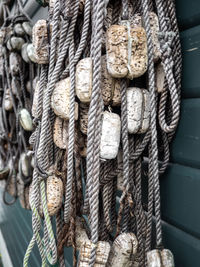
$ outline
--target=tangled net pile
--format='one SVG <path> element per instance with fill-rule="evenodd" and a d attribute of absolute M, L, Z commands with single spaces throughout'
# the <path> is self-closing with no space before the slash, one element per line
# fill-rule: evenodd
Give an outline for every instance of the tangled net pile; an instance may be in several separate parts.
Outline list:
<path fill-rule="evenodd" d="M 28 266 L 31 251 L 36 242 L 40 253 L 43 266 L 59 262 L 60 266 L 65 266 L 64 247 L 73 247 L 73 266 L 85 267 L 90 266 L 102 267 L 107 266 L 120 267 L 125 266 L 174 267 L 173 253 L 163 247 L 160 205 L 160 191 L 159 178 L 166 170 L 170 158 L 169 148 L 178 124 L 180 112 L 181 68 L 181 50 L 174 1 L 170 0 L 55 0 L 37 0 L 43 6 L 48 6 L 48 20 L 39 20 L 33 27 L 31 48 L 31 37 L 23 37 L 26 43 L 17 50 L 12 43 L 12 38 L 20 35 L 15 29 L 17 23 L 23 23 L 29 19 L 23 11 L 19 0 L 14 18 L 9 14 L 8 5 L 4 4 L 5 23 L 1 28 L 1 32 L 7 32 L 7 37 L 3 36 L 0 41 L 1 48 L 0 59 L 4 63 L 1 72 L 1 138 L 1 177 L 6 180 L 5 192 L 11 187 L 20 188 L 12 195 L 22 197 L 24 206 L 32 209 L 32 219 L 33 235 L 24 258 L 24 266 Z M 13 53 L 16 57 L 18 69 L 16 73 L 11 62 Z M 10 93 L 12 109 L 5 109 L 5 103 Z M 25 81 L 30 81 L 30 92 L 25 91 Z M 51 227 L 56 216 L 56 235 Z M 156 237 L 154 243 L 152 237 L 154 232 Z M 19 88 L 12 92 L 19 82 Z"/>

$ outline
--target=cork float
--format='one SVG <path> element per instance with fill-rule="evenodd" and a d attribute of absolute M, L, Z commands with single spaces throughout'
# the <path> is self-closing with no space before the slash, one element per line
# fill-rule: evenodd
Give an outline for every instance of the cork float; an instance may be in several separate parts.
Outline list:
<path fill-rule="evenodd" d="M 119 115 L 111 112 L 106 111 L 103 113 L 102 124 L 100 148 L 100 157 L 103 159 L 112 159 L 116 158 L 118 151 L 120 140 L 121 123 Z"/>

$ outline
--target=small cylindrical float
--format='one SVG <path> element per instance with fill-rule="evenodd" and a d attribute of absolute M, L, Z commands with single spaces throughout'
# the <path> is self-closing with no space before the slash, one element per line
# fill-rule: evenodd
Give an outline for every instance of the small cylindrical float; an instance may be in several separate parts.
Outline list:
<path fill-rule="evenodd" d="M 12 36 L 9 40 L 8 38 L 7 45 L 8 50 L 13 51 L 20 51 L 22 47 L 25 42 L 23 38 L 19 37 Z"/>
<path fill-rule="evenodd" d="M 130 134 L 143 133 L 144 133 L 148 130 L 150 121 L 150 100 L 149 93 L 147 90 L 139 88 L 133 87 L 131 87 L 127 89 L 127 111 L 128 117 L 127 115 L 128 125 L 128 130 Z"/>
<path fill-rule="evenodd" d="M 83 246 L 85 242 L 89 242 L 89 240 L 86 230 L 84 226 L 84 219 L 82 217 L 78 217 L 77 215 L 76 219 L 76 223 L 75 238 L 75 242 L 76 250 L 80 250 L 82 246 Z M 72 246 L 72 240 L 70 239 L 68 239 L 66 243 L 64 244 L 68 247 Z"/>
<path fill-rule="evenodd" d="M 26 21 L 22 23 L 22 27 L 24 31 L 27 35 L 32 36 L 32 27 L 30 22 Z"/>
<path fill-rule="evenodd" d="M 90 101 L 92 90 L 93 73 L 92 58 L 88 57 L 89 58 L 85 58 L 79 61 L 76 68 L 76 94 L 80 101 L 84 103 L 89 103 Z"/>
<path fill-rule="evenodd" d="M 87 240 L 88 243 L 89 239 L 87 233 L 84 227 L 84 219 L 83 219 L 79 217 L 77 217 L 76 220 L 76 230 L 75 234 L 76 244 L 76 249 L 79 250 L 80 250 L 82 246 Z"/>
<path fill-rule="evenodd" d="M 13 108 L 13 104 L 10 92 L 10 90 L 8 87 L 5 92 L 4 103 L 4 107 L 6 111 L 11 111 Z"/>
<path fill-rule="evenodd" d="M 133 263 L 134 258 L 137 252 L 138 246 L 138 242 L 136 236 L 132 233 L 122 233 L 116 238 L 111 248 L 111 250 L 109 256 L 108 261 L 106 266 L 109 267 L 114 267 L 112 266 L 118 267 L 131 266 L 131 262 Z"/>
<path fill-rule="evenodd" d="M 53 134 L 53 138 L 55 145 L 61 149 L 67 149 L 68 143 L 68 121 L 62 119 L 58 117 L 56 117 L 54 124 Z"/>
<path fill-rule="evenodd" d="M 18 54 L 14 52 L 12 52 L 11 54 L 10 52 L 9 61 L 11 73 L 14 77 L 15 76 L 19 74 L 20 66 L 21 68 L 20 63 L 21 63 L 20 58 Z"/>
<path fill-rule="evenodd" d="M 96 258 L 95 262 L 94 267 L 106 267 L 107 262 L 110 251 L 110 244 L 107 242 L 103 241 L 99 241 L 97 244 L 96 251 Z M 85 242 L 84 243 L 81 247 L 80 251 L 78 267 L 89 267 L 91 252 L 94 247 L 94 245 L 90 240 Z"/>
<path fill-rule="evenodd" d="M 19 119 L 20 123 L 24 130 L 28 131 L 32 131 L 33 129 L 33 124 L 31 116 L 28 110 L 26 109 L 21 109 L 19 113 Z"/>
<path fill-rule="evenodd" d="M 156 76 L 155 74 L 156 78 L 156 88 L 158 92 L 158 93 L 162 93 L 164 91 L 165 79 L 165 73 L 162 63 L 159 63 L 156 67 L 156 74 L 155 72 Z"/>
<path fill-rule="evenodd" d="M 101 59 L 102 68 L 101 83 L 101 91 L 103 100 L 105 105 L 120 106 L 121 102 L 121 98 L 120 89 L 121 85 L 120 83 L 120 79 L 116 79 L 111 76 L 108 72 L 107 68 L 106 55 L 103 55 Z"/>
<path fill-rule="evenodd" d="M 149 93 L 146 89 L 142 89 L 143 97 L 143 107 L 142 122 L 139 130 L 138 133 L 142 133 L 140 134 L 147 132 L 148 128 L 149 130 L 150 120 L 150 98 Z"/>
<path fill-rule="evenodd" d="M 171 251 L 167 249 L 160 250 L 156 249 L 152 250 L 147 253 L 147 266 L 150 267 L 175 267 L 174 259 L 173 255 Z"/>
<path fill-rule="evenodd" d="M 33 29 L 32 33 L 32 37 L 33 45 L 35 49 L 35 56 L 38 64 L 47 64 L 49 60 L 48 57 L 49 52 L 48 47 L 48 35 L 47 24 L 46 20 L 38 20 L 34 26 Z"/>
<path fill-rule="evenodd" d="M 49 176 L 47 179 L 46 189 L 47 199 L 47 205 L 48 211 L 50 216 L 53 216 L 57 214 L 57 213 L 60 209 L 62 205 L 63 193 L 63 183 L 61 179 L 60 178 L 53 175 L 54 176 Z"/>
<path fill-rule="evenodd" d="M 38 80 L 36 83 L 34 92 L 33 97 L 32 109 L 31 111 L 32 115 L 34 118 L 38 118 L 38 112 L 39 98 L 42 97 L 43 93 L 43 91 L 41 92 L 39 92 L 40 87 L 40 83 Z"/>
<path fill-rule="evenodd" d="M 149 12 L 150 25 L 151 29 L 151 34 L 153 46 L 154 58 L 154 62 L 156 62 L 160 59 L 161 55 L 160 44 L 159 40 L 158 35 L 160 31 L 159 22 L 157 14 L 153 12 Z M 142 20 L 142 18 L 140 14 L 138 13 L 136 14 L 134 14 L 130 20 L 131 26 L 134 27 L 142 27 L 144 24 Z"/>
<path fill-rule="evenodd" d="M 174 258 L 174 257 L 172 253 L 169 249 L 163 249 L 161 252 L 162 261 L 163 267 L 175 267 Z"/>
<path fill-rule="evenodd" d="M 142 122 L 143 104 L 143 96 L 142 91 L 140 88 L 132 87 L 127 89 L 127 111 L 128 117 L 127 115 L 128 125 L 128 130 L 130 134 L 134 134 L 138 132 L 140 128 Z"/>
<path fill-rule="evenodd" d="M 28 43 L 24 43 L 26 44 L 23 44 L 21 51 L 21 55 L 23 59 L 26 63 L 30 63 L 30 60 L 28 56 L 27 49 Z"/>
<path fill-rule="evenodd" d="M 13 28 L 16 35 L 20 36 L 24 36 L 25 34 L 25 32 L 23 28 L 21 23 L 17 23 L 13 26 L 15 27 Z"/>
<path fill-rule="evenodd" d="M 102 124 L 100 150 L 100 157 L 103 159 L 113 159 L 117 157 L 120 140 L 121 124 L 121 123 L 119 115 L 111 112 L 106 111 L 103 113 Z"/>
<path fill-rule="evenodd" d="M 57 83 L 56 83 L 51 99 L 51 106 L 54 111 L 56 115 L 63 119 L 69 120 L 70 112 L 70 77 L 67 78 L 62 80 Z M 78 104 L 79 103 L 75 102 L 75 120 L 79 119 L 78 118 Z"/>
<path fill-rule="evenodd" d="M 31 43 L 27 45 L 27 54 L 30 61 L 36 63 L 38 62 L 35 51 L 35 49 L 32 43 Z"/>
<path fill-rule="evenodd" d="M 19 164 L 19 168 L 23 175 L 23 176 L 28 177 L 32 174 L 32 170 L 31 161 L 32 157 L 28 156 L 24 151 L 20 156 Z"/>
<path fill-rule="evenodd" d="M 110 75 L 116 78 L 127 78 L 131 79 L 136 78 L 142 76 L 146 72 L 147 68 L 148 59 L 147 50 L 147 41 L 145 29 L 141 27 L 134 27 L 136 28 L 131 27 L 129 21 L 121 21 L 121 25 L 113 25 L 107 29 L 107 41 L 106 45 L 107 55 L 107 68 Z"/>

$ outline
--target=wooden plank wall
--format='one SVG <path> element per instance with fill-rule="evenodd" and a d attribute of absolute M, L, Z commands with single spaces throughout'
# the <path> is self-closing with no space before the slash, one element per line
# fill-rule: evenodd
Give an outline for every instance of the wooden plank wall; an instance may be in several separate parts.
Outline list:
<path fill-rule="evenodd" d="M 166 173 L 161 179 L 161 190 L 162 212 L 164 239 L 165 246 L 173 251 L 175 258 L 176 267 L 200 267 L 200 212 L 198 204 L 200 203 L 200 0 L 176 0 L 179 25 L 181 30 L 181 36 L 183 59 L 182 96 L 181 117 L 181 121 L 172 148 L 172 152 L 171 163 Z M 29 211 L 25 211 L 20 208 L 19 203 L 11 207 L 7 207 L 3 204 L 0 204 L 0 227 L 7 242 L 9 252 L 14 266 L 22 266 L 22 261 L 25 250 L 31 237 L 31 215 Z M 39 18 L 46 18 L 46 9 L 38 8 L 38 5 L 31 6 L 28 0 L 26 8 L 35 21 Z M 30 266 L 39 267 L 40 263 L 37 250 L 35 250 L 31 260 Z M 71 260 L 68 248 L 66 251 L 66 263 L 71 266 Z"/>

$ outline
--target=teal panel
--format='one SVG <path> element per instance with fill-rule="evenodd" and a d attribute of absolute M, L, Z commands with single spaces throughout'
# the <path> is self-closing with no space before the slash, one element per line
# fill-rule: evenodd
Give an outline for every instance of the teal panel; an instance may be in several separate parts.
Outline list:
<path fill-rule="evenodd" d="M 20 204 L 18 200 L 13 206 L 7 206 L 3 203 L 2 198 L 2 189 L 0 189 L 0 227 L 4 238 L 6 242 L 9 254 L 14 267 L 23 266 L 23 258 L 30 240 L 32 236 L 31 221 L 31 212 L 26 210 L 22 209 Z M 38 251 L 36 247 L 35 247 L 32 254 L 30 258 L 30 266 L 39 267 L 40 265 L 40 259 Z"/>
<path fill-rule="evenodd" d="M 34 23 L 39 19 L 46 19 L 47 17 L 48 11 L 48 7 L 45 8 L 40 6 L 36 1 L 26 1 L 25 7 L 24 8 L 27 13 L 33 20 L 33 24 Z"/>
<path fill-rule="evenodd" d="M 35 23 L 40 19 L 46 19 L 48 16 L 48 8 L 38 8 L 37 10 L 36 8 L 32 18 L 34 23 Z"/>
<path fill-rule="evenodd" d="M 173 253 L 175 257 L 175 266 L 178 267 L 199 267 L 200 265 L 200 241 L 199 239 L 194 237 L 175 227 L 166 223 L 163 223 L 164 244 L 166 248 L 169 248 Z"/>
<path fill-rule="evenodd" d="M 199 26 L 192 28 L 181 33 L 182 52 L 183 56 L 183 63 L 182 82 L 182 93 L 183 97 L 200 97 L 200 26 Z"/>
<path fill-rule="evenodd" d="M 178 20 L 179 24 L 181 29 L 184 29 L 196 26 L 196 25 L 200 24 L 200 7 L 199 0 L 184 0 L 186 1 L 180 0 L 175 0 L 176 4 Z"/>
<path fill-rule="evenodd" d="M 181 119 L 178 128 L 176 136 L 172 146 L 172 158 L 173 162 L 179 163 L 184 165 L 193 167 L 200 168 L 200 115 L 199 117 L 200 111 L 200 99 L 184 99 L 182 102 L 181 115 Z"/>
<path fill-rule="evenodd" d="M 23 258 L 29 243 L 32 237 L 32 225 L 31 221 L 32 215 L 31 211 L 24 210 L 20 204 L 18 200 L 14 205 L 10 206 L 5 205 L 2 200 L 2 188 L 0 188 L 0 227 L 7 246 L 10 257 L 14 267 L 19 267 L 23 266 Z M 40 257 L 37 246 L 36 244 L 30 257 L 29 266 L 32 267 L 40 267 L 41 265 Z M 73 266 L 72 259 L 73 261 L 72 254 L 72 248 L 65 248 L 64 252 L 65 254 L 65 263 L 66 267 L 70 267 Z M 53 224 L 55 231 L 55 220 Z"/>
<path fill-rule="evenodd" d="M 161 189 L 162 211 L 162 218 L 166 221 L 199 238 L 200 238 L 200 212 L 197 212 L 197 203 L 200 203 L 200 196 L 199 192 L 200 186 L 200 170 L 175 164 L 171 164 L 168 169 L 165 175 L 160 179 L 161 183 Z"/>

